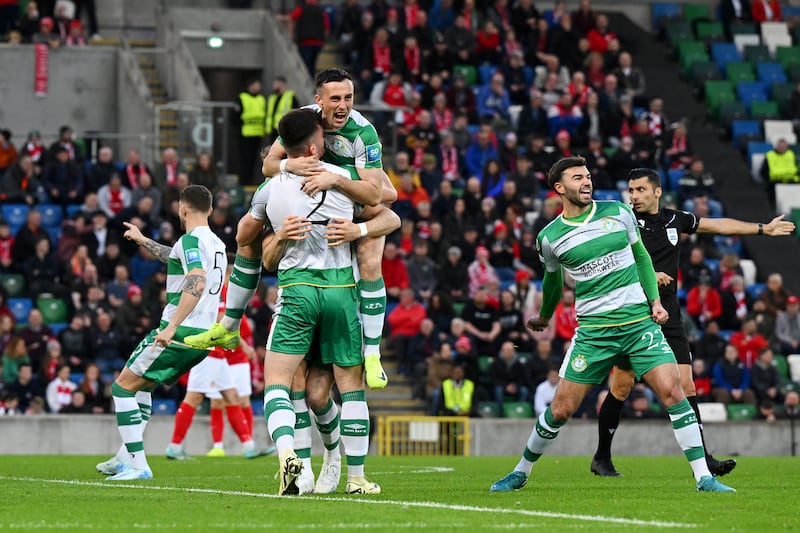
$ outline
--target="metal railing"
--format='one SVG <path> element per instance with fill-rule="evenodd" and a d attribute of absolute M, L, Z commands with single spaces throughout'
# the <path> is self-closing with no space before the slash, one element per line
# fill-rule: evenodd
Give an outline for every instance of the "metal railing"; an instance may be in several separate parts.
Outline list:
<path fill-rule="evenodd" d="M 454 416 L 447 417 L 409 416 L 378 416 L 378 427 L 377 438 L 378 454 L 384 456 L 444 456 L 451 455 L 470 456 L 471 436 L 470 418 Z"/>

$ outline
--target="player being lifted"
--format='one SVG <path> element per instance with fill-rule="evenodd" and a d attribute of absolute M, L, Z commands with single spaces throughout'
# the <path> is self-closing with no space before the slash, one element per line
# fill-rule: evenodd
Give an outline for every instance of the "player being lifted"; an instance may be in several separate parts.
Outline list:
<path fill-rule="evenodd" d="M 112 388 L 117 424 L 123 443 L 116 456 L 95 466 L 98 471 L 111 476 L 109 480 L 149 479 L 153 477 L 144 452 L 143 433 L 150 415 L 152 403 L 151 392 L 158 384 L 172 384 L 183 374 L 207 356 L 207 351 L 194 348 L 184 343 L 186 336 L 207 330 L 214 322 L 219 304 L 227 258 L 224 244 L 208 227 L 208 217 L 211 213 L 212 199 L 210 191 L 203 186 L 191 185 L 182 190 L 179 206 L 179 216 L 186 233 L 170 248 L 143 236 L 139 228 L 127 222 L 124 236 L 149 250 L 156 258 L 167 264 L 167 303 L 163 310 L 159 327 L 150 332 L 134 350 Z"/>
<path fill-rule="evenodd" d="M 297 175 L 305 176 L 302 186 L 304 192 L 310 196 L 325 190 L 334 189 L 347 195 L 357 203 L 372 206 L 396 200 L 396 193 L 382 167 L 382 147 L 374 126 L 357 111 L 353 109 L 354 87 L 351 75 L 343 69 L 327 69 L 318 73 L 315 79 L 316 93 L 316 104 L 306 107 L 320 112 L 325 132 L 325 150 L 322 161 L 349 169 L 351 176 L 347 177 L 324 171 L 317 156 L 285 159 L 286 152 L 279 138 L 272 146 L 263 162 L 262 169 L 264 176 L 270 177 L 287 170 Z M 236 346 L 238 334 L 238 326 L 246 306 L 258 286 L 261 265 L 260 234 L 262 227 L 260 222 L 246 215 L 240 220 L 237 232 L 237 253 L 234 264 L 225 316 L 206 333 L 188 339 L 189 344 L 204 348 L 220 345 L 226 347 Z M 356 246 L 360 279 L 358 283 L 360 299 L 360 312 L 364 335 L 364 356 L 367 385 L 371 388 L 384 388 L 388 382 L 380 362 L 380 345 L 385 317 L 386 294 L 381 271 L 384 237 L 367 237 L 359 240 Z"/>
<path fill-rule="evenodd" d="M 267 268 L 277 265 L 280 294 L 268 340 L 265 364 L 265 415 L 269 432 L 276 444 L 279 455 L 280 494 L 299 494 L 298 482 L 304 464 L 294 450 L 295 409 L 290 397 L 290 386 L 316 334 L 318 338 L 320 363 L 332 365 L 333 375 L 342 397 L 340 430 L 349 468 L 345 493 L 380 493 L 380 487 L 364 478 L 364 462 L 368 450 L 369 416 L 364 387 L 361 325 L 358 318 L 356 285 L 350 248 L 346 246 L 331 246 L 328 225 L 333 220 L 349 220 L 353 216 L 354 202 L 336 189 L 321 192 L 312 198 L 303 189 L 304 178 L 289 172 L 282 172 L 269 182 L 270 195 L 279 200 L 266 203 L 268 222 L 276 236 L 264 249 L 263 259 Z M 286 114 L 279 126 L 279 132 L 290 159 L 318 155 L 325 149 L 321 116 L 312 109 L 300 109 Z M 325 163 L 324 169 L 350 179 L 349 171 Z M 399 220 L 394 216 L 393 228 L 397 228 Z M 324 390 L 329 400 L 329 386 Z"/>
<path fill-rule="evenodd" d="M 676 356 L 683 390 L 696 415 L 702 436 L 702 424 L 697 403 L 691 364 L 692 357 L 688 341 L 681 321 L 680 308 L 677 296 L 677 275 L 681 245 L 680 234 L 704 233 L 709 234 L 782 236 L 792 234 L 796 228 L 792 222 L 782 220 L 783 216 L 775 217 L 769 224 L 745 222 L 729 218 L 697 218 L 693 213 L 658 207 L 662 192 L 660 178 L 654 170 L 639 167 L 628 174 L 630 199 L 639 224 L 642 241 L 654 264 L 661 303 L 669 314 L 669 320 L 661 326 L 664 337 Z M 598 446 L 591 465 L 591 469 L 596 475 L 616 477 L 620 475 L 611 461 L 611 443 L 619 423 L 622 406 L 633 388 L 635 377 L 628 361 L 622 358 L 610 378 L 610 390 L 599 412 L 598 429 L 599 439 Z M 735 468 L 736 462 L 731 459 L 720 461 L 711 456 L 706 447 L 706 458 L 710 472 L 721 477 Z"/>

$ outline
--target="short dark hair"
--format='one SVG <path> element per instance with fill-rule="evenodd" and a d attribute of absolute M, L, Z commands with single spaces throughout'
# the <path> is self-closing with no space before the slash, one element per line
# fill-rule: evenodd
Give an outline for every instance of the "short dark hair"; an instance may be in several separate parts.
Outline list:
<path fill-rule="evenodd" d="M 317 128 L 322 126 L 322 119 L 321 114 L 314 110 L 309 108 L 300 108 L 289 112 L 282 118 L 278 126 L 278 131 L 287 154 L 294 155 L 302 148 L 307 139 L 316 132 Z"/>
<path fill-rule="evenodd" d="M 577 156 L 572 157 L 567 157 L 559 160 L 551 166 L 548 172 L 548 185 L 554 189 L 554 185 L 560 181 L 563 173 L 566 169 L 586 165 L 586 161 L 583 157 Z"/>
<path fill-rule="evenodd" d="M 641 168 L 635 168 L 630 171 L 627 176 L 627 180 L 629 181 L 642 178 L 648 178 L 648 181 L 652 186 L 654 190 L 657 188 L 662 186 L 660 177 L 658 173 L 654 170 L 649 168 L 639 167 Z"/>
<path fill-rule="evenodd" d="M 212 203 L 212 195 L 208 188 L 202 185 L 189 185 L 181 191 L 180 202 L 188 206 L 194 210 L 202 213 L 206 213 L 211 209 Z"/>
<path fill-rule="evenodd" d="M 330 68 L 319 71 L 315 77 L 314 83 L 317 90 L 324 84 L 332 82 L 339 82 L 347 80 L 353 81 L 352 75 L 346 70 L 339 68 Z"/>

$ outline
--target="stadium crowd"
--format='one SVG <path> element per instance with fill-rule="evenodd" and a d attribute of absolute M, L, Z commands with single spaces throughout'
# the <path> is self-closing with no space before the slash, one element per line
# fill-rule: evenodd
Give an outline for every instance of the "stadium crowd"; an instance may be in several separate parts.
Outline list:
<path fill-rule="evenodd" d="M 576 327 L 575 298 L 570 279 L 548 330 L 533 333 L 524 326 L 538 311 L 542 271 L 535 245 L 538 232 L 561 212 L 560 198 L 546 187 L 546 171 L 559 157 L 584 155 L 599 199 L 625 199 L 628 171 L 641 166 L 682 175 L 667 201 L 700 217 L 721 217 L 725 206 L 715 197 L 714 180 L 691 150 L 685 123 L 668 119 L 664 100 L 648 86 L 635 61 L 635 45 L 616 33 L 605 15 L 594 12 L 589 0 L 570 13 L 560 3 L 541 13 L 531 0 L 404 2 L 375 1 L 367 7 L 349 0 L 335 13 L 336 32 L 358 85 L 359 102 L 368 103 L 385 146 L 398 148 L 383 164 L 399 195 L 392 207 L 403 220 L 402 228 L 387 240 L 382 268 L 388 297 L 386 337 L 417 398 L 427 399 L 430 413 L 475 414 L 478 401 L 532 403 L 537 414 L 552 401 L 556 372 Z M 170 246 L 181 231 L 177 214 L 178 192 L 188 184 L 204 184 L 215 192 L 211 227 L 234 254 L 238 215 L 208 154 L 200 154 L 194 168 L 186 169 L 173 149 L 164 150 L 159 161 L 144 161 L 133 147 L 121 158 L 105 145 L 90 159 L 67 125 L 48 147 L 34 129 L 15 147 L 12 131 L 0 131 L 0 275 L 23 285 L 24 314 L 10 308 L 8 284 L 0 289 L 0 351 L 2 355 L 2 413 L 108 412 L 111 380 L 137 342 L 154 324 L 165 301 L 165 268 L 143 248 L 121 239 L 123 221 L 130 221 L 159 242 Z M 785 400 L 773 356 L 796 352 L 800 341 L 800 299 L 784 291 L 779 274 L 771 274 L 762 293 L 754 294 L 744 283 L 739 240 L 681 235 L 690 241 L 681 260 L 680 283 L 686 306 L 685 323 L 694 346 L 696 387 L 701 400 L 760 404 L 763 413 Z M 263 347 L 278 289 L 265 282 L 248 309 L 257 346 Z M 632 418 L 663 416 L 650 390 L 638 385 L 627 413 Z M 580 414 L 592 416 L 603 399 L 591 394 Z M 252 361 L 255 394 L 262 390 L 261 361 Z M 181 397 L 179 386 L 156 391 L 155 397 Z M 467 383 L 468 399 L 452 392 Z M 44 302 L 57 302 L 55 319 Z"/>

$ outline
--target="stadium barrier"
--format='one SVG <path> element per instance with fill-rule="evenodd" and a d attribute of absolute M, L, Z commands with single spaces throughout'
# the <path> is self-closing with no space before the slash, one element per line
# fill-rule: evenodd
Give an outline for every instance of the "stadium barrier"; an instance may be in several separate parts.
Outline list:
<path fill-rule="evenodd" d="M 469 456 L 471 444 L 471 429 L 469 417 L 449 416 L 432 417 L 426 416 L 379 416 L 378 421 L 377 446 L 379 455 L 386 456 L 435 456 L 452 455 Z"/>

